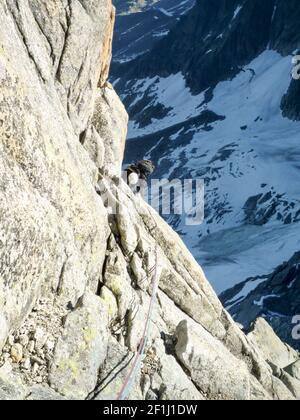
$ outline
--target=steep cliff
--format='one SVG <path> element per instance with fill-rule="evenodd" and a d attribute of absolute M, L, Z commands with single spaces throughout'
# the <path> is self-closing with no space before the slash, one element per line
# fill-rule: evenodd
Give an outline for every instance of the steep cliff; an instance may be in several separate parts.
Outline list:
<path fill-rule="evenodd" d="M 135 379 L 129 398 L 166 399 L 292 399 L 298 395 L 297 380 L 291 379 L 288 386 L 270 365 L 260 348 L 244 335 L 223 308 L 198 265 L 175 233 L 140 197 L 134 195 L 119 177 L 126 133 L 127 115 L 117 96 L 106 82 L 109 67 L 114 13 L 110 0 L 6 0 L 0 3 L 0 172 L 0 215 L 0 399 L 116 399 L 132 365 L 132 359 L 141 340 L 154 287 L 160 282 L 143 364 Z"/>

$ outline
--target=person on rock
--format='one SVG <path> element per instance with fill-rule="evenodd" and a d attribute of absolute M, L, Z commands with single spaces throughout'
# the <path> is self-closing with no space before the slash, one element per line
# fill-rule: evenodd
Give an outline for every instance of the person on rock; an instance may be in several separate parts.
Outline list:
<path fill-rule="evenodd" d="M 152 161 L 148 160 L 141 160 L 134 164 L 132 164 L 126 169 L 127 179 L 127 183 L 132 190 L 136 193 L 140 192 L 141 186 L 140 187 L 141 182 L 146 182 L 150 175 L 154 172 L 155 168 L 155 166 Z"/>

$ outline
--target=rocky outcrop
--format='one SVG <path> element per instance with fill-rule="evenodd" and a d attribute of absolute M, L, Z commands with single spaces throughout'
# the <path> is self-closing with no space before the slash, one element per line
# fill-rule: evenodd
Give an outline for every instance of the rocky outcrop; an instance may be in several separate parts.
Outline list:
<path fill-rule="evenodd" d="M 253 325 L 250 332 L 248 333 L 248 337 L 261 352 L 266 361 L 272 369 L 274 375 L 283 382 L 296 399 L 300 400 L 299 374 L 298 367 L 300 359 L 300 354 L 287 345 L 282 342 L 269 325 L 263 318 L 259 318 Z"/>
<path fill-rule="evenodd" d="M 116 399 L 132 365 L 132 359 L 141 341 L 153 290 L 157 282 L 159 286 L 143 363 L 135 378 L 129 397 L 152 399 L 293 399 L 296 395 L 295 387 L 274 372 L 259 350 L 242 332 L 225 311 L 200 268 L 177 235 L 139 196 L 134 195 L 119 176 L 127 119 L 114 93 L 103 81 L 109 58 L 113 10 L 109 0 L 29 1 L 7 1 L 0 4 L 1 73 L 0 106 L 0 194 L 2 205 L 0 211 L 0 399 L 30 400 L 91 399 Z"/>
<path fill-rule="evenodd" d="M 275 365 L 281 368 L 284 368 L 291 365 L 299 360 L 299 353 L 293 349 L 289 346 L 283 343 L 280 339 L 274 332 L 269 324 L 262 318 L 258 318 L 255 322 L 248 334 L 248 338 L 259 348 L 263 355 L 265 360 L 270 362 Z"/>

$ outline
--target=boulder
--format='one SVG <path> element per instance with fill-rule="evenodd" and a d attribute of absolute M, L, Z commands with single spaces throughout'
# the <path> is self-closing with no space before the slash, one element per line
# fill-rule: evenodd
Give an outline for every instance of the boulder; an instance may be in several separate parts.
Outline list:
<path fill-rule="evenodd" d="M 182 364 L 189 372 L 192 380 L 208 399 L 219 399 L 246 400 L 250 399 L 250 379 L 249 372 L 245 364 L 232 356 L 232 355 L 225 347 L 202 328 L 195 329 L 186 321 L 182 321 L 178 326 L 176 330 L 176 337 L 178 341 L 175 350 L 178 358 Z"/>
<path fill-rule="evenodd" d="M 272 328 L 263 318 L 259 318 L 253 325 L 252 329 L 250 333 L 248 333 L 248 338 L 258 347 L 262 354 L 265 360 L 271 362 L 275 365 L 281 368 L 284 368 L 291 364 L 299 359 L 299 355 L 296 350 L 293 349 L 289 346 L 281 341 L 275 333 Z"/>

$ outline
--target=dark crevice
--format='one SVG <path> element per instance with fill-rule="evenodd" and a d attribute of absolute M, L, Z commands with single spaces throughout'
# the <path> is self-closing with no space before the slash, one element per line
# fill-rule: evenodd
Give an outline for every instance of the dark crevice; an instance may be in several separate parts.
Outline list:
<path fill-rule="evenodd" d="M 76 86 L 77 86 L 84 71 L 85 67 L 88 62 L 88 48 L 87 48 L 85 53 L 80 67 L 75 81 L 70 89 L 70 95 L 69 95 L 71 98 L 71 93 L 73 94 L 75 90 Z M 79 89 L 76 98 L 74 98 L 74 102 L 76 106 L 77 105 L 79 104 L 82 97 L 87 89 L 88 83 L 84 89 Z M 89 71 L 88 73 L 90 73 L 90 68 Z"/>
<path fill-rule="evenodd" d="M 87 130 L 84 130 L 79 136 L 79 142 L 83 145 L 85 142 L 86 138 Z"/>
<path fill-rule="evenodd" d="M 56 79 L 60 82 L 62 82 L 61 77 L 62 79 L 62 75 L 61 73 L 62 69 L 62 65 L 66 50 L 67 50 L 68 42 L 72 21 L 72 0 L 68 0 L 68 4 L 65 10 L 66 24 L 67 24 L 66 31 L 64 28 L 65 34 L 65 36 L 64 43 L 59 61 L 57 70 L 56 75 Z"/>
<path fill-rule="evenodd" d="M 175 348 L 178 341 L 177 337 L 174 335 L 166 334 L 166 333 L 162 331 L 161 334 L 161 338 L 163 342 L 165 347 L 165 351 L 167 355 L 171 355 L 175 357 L 175 352 L 176 354 Z"/>
<path fill-rule="evenodd" d="M 52 62 L 54 66 L 55 60 L 55 56 L 53 47 L 51 41 L 47 35 L 46 34 L 41 24 L 38 20 L 33 11 L 32 10 L 32 15 L 41 33 L 44 37 L 47 42 L 50 48 L 50 57 L 52 61 Z"/>
<path fill-rule="evenodd" d="M 63 286 L 64 277 L 66 266 L 67 261 L 65 261 L 62 266 L 61 271 L 59 276 L 59 280 L 58 285 L 56 290 L 56 294 L 59 296 L 61 295 Z"/>
<path fill-rule="evenodd" d="M 105 275 L 107 267 L 108 260 L 108 256 L 106 256 L 103 263 L 101 276 L 101 280 L 99 280 L 99 281 L 96 294 L 99 296 L 100 296 L 102 287 L 106 284 L 104 284 Z M 106 250 L 108 249 L 109 245 L 110 235 L 107 240 Z"/>
<path fill-rule="evenodd" d="M 18 20 L 18 18 L 15 13 L 14 9 L 10 7 L 9 3 L 7 6 L 10 13 L 17 29 L 25 47 L 28 55 L 31 60 L 34 64 L 38 74 L 44 83 L 46 83 L 46 80 L 42 73 L 42 71 L 39 66 L 35 59 L 34 55 L 31 50 L 26 37 L 23 31 L 24 28 L 22 26 Z M 19 14 L 21 17 L 21 13 L 18 0 L 15 2 Z"/>

